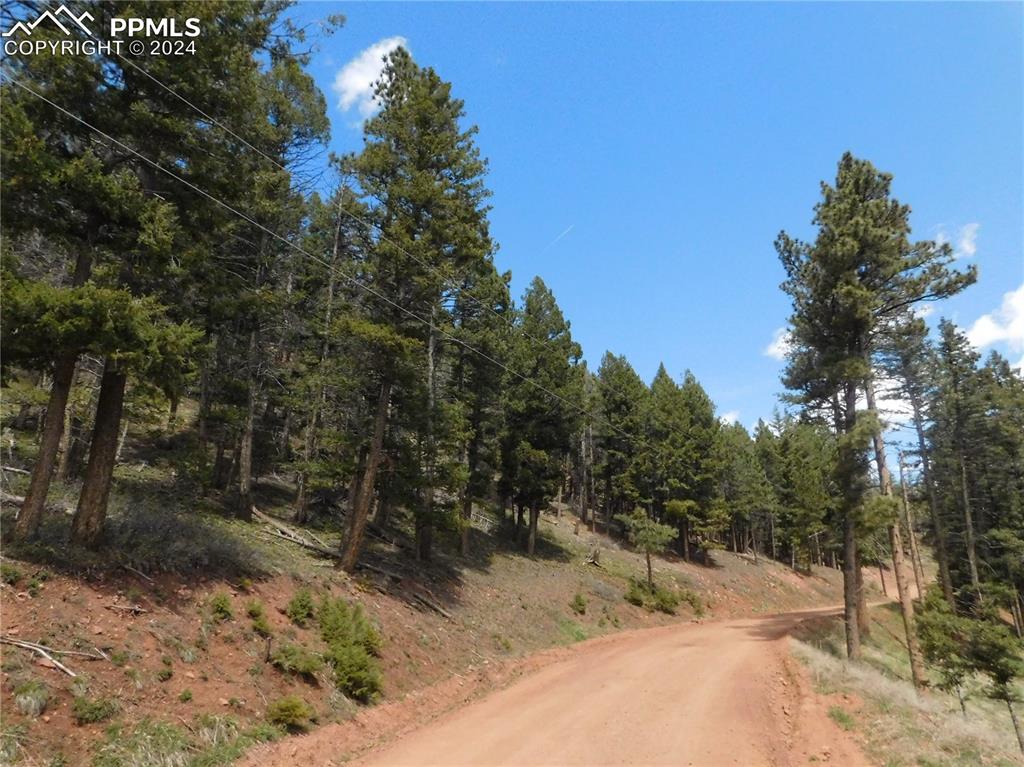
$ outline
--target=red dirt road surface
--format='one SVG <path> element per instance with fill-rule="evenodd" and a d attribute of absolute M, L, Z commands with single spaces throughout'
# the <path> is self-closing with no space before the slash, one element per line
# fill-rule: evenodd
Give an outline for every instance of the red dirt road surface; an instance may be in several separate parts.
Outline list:
<path fill-rule="evenodd" d="M 810 762 L 857 767 L 869 764 L 851 737 L 828 718 L 825 702 L 815 696 L 786 649 L 786 635 L 799 620 L 836 612 L 826 609 L 738 620 L 671 626 L 625 633 L 577 645 L 571 654 L 476 702 L 455 711 L 372 752 L 366 753 L 355 764 L 369 766 L 454 767 L 458 765 L 537 767 L 541 765 L 691 765 L 698 767 L 737 765 L 744 767 L 806 765 Z M 282 765 L 299 756 L 308 767 L 334 764 L 341 755 L 328 727 L 305 738 L 300 748 L 262 763 Z"/>

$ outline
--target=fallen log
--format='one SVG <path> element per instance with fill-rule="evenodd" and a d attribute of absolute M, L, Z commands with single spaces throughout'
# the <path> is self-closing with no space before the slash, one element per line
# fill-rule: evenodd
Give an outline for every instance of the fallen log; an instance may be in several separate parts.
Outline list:
<path fill-rule="evenodd" d="M 415 592 L 412 592 L 412 596 L 419 602 L 429 608 L 440 614 L 448 620 L 454 623 L 456 622 L 455 618 L 449 613 L 441 607 L 432 601 Z"/>
<path fill-rule="evenodd" d="M 77 677 L 76 673 L 56 659 L 49 653 L 53 652 L 60 654 L 60 652 L 37 644 L 4 636 L 0 636 L 0 643 L 7 644 L 29 650 L 39 655 L 54 667 L 62 671 L 73 678 Z M 72 654 L 69 652 L 63 654 Z"/>

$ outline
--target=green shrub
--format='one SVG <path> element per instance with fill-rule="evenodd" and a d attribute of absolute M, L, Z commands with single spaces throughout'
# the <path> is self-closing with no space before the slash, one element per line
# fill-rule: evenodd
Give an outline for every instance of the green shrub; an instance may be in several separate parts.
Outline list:
<path fill-rule="evenodd" d="M 315 715 L 314 709 L 298 696 L 290 695 L 275 701 L 268 706 L 266 718 L 272 724 L 290 731 L 304 731 L 308 730 Z"/>
<path fill-rule="evenodd" d="M 585 598 L 581 593 L 577 592 L 569 604 L 572 611 L 578 615 L 584 615 L 586 612 L 587 603 Z"/>
<path fill-rule="evenodd" d="M 330 647 L 325 657 L 333 670 L 336 687 L 348 696 L 362 703 L 372 702 L 380 693 L 382 682 L 378 664 L 362 645 L 356 644 L 336 643 Z"/>
<path fill-rule="evenodd" d="M 631 580 L 624 597 L 626 601 L 636 606 L 642 607 L 645 605 L 646 597 L 648 592 L 646 586 L 641 584 L 635 580 Z"/>
<path fill-rule="evenodd" d="M 36 680 L 31 680 L 17 687 L 14 692 L 15 705 L 18 711 L 27 716 L 36 717 L 43 713 L 49 701 L 50 696 L 47 687 L 43 682 Z"/>
<path fill-rule="evenodd" d="M 183 703 L 187 703 L 193 699 L 193 694 L 190 689 L 185 689 L 180 693 L 179 697 L 179 701 Z"/>
<path fill-rule="evenodd" d="M 306 588 L 300 588 L 293 596 L 286 608 L 286 615 L 294 624 L 300 627 L 306 627 L 314 616 L 315 608 L 311 592 Z"/>
<path fill-rule="evenodd" d="M 662 587 L 656 584 L 652 590 L 647 583 L 633 579 L 630 584 L 625 594 L 625 600 L 634 605 L 643 607 L 650 611 L 658 611 L 673 615 L 680 601 L 680 594 L 673 590 Z M 686 598 L 688 592 L 684 591 L 682 598 Z"/>
<path fill-rule="evenodd" d="M 703 616 L 705 611 L 705 606 L 698 594 L 691 590 L 685 588 L 681 590 L 679 595 L 682 601 L 687 603 L 691 608 L 696 616 Z"/>
<path fill-rule="evenodd" d="M 253 600 L 247 604 L 247 613 L 252 620 L 252 626 L 255 632 L 261 636 L 268 637 L 272 635 L 272 630 L 262 604 L 259 601 Z"/>
<path fill-rule="evenodd" d="M 335 684 L 340 691 L 353 699 L 366 703 L 373 701 L 379 694 L 382 683 L 379 666 L 374 656 L 379 654 L 381 641 L 379 633 L 366 617 L 359 605 L 351 605 L 342 599 L 324 598 L 317 613 L 322 638 L 329 648 L 324 656 L 334 673 Z"/>
<path fill-rule="evenodd" d="M 377 630 L 367 618 L 358 604 L 351 605 L 342 599 L 324 598 L 317 613 L 323 639 L 330 647 L 338 643 L 355 644 L 363 647 L 366 652 L 375 656 L 379 655 L 381 639 Z"/>
<path fill-rule="evenodd" d="M 173 668 L 165 666 L 157 672 L 157 677 L 159 681 L 164 682 L 168 681 L 173 675 Z"/>
<path fill-rule="evenodd" d="M 305 677 L 308 681 L 315 681 L 315 674 L 321 670 L 323 664 L 320 658 L 300 645 L 290 644 L 285 644 L 276 648 L 272 653 L 270 658 L 271 664 L 283 672 Z"/>
<path fill-rule="evenodd" d="M 219 622 L 223 622 L 234 618 L 228 593 L 220 592 L 212 597 L 210 604 L 210 609 L 212 617 Z"/>
<path fill-rule="evenodd" d="M 14 586 L 23 578 L 23 574 L 20 569 L 12 565 L 5 563 L 0 563 L 0 580 L 9 585 Z"/>
<path fill-rule="evenodd" d="M 585 640 L 587 636 L 586 630 L 574 620 L 559 617 L 558 622 L 559 628 L 570 641 L 576 642 Z"/>
<path fill-rule="evenodd" d="M 99 722 L 107 720 L 114 716 L 119 710 L 118 705 L 114 700 L 100 698 L 93 700 L 89 699 L 84 696 L 75 696 L 72 706 L 72 714 L 77 724 L 81 725 Z"/>
<path fill-rule="evenodd" d="M 663 588 L 656 585 L 652 598 L 652 605 L 655 610 L 668 614 L 674 614 L 680 602 L 680 597 L 675 591 Z"/>

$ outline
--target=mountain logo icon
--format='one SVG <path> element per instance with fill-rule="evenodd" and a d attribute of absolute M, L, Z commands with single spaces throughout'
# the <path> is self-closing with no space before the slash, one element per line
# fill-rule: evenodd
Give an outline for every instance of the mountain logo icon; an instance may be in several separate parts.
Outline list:
<path fill-rule="evenodd" d="M 71 35 L 72 23 L 91 37 L 93 32 L 85 25 L 84 20 L 94 21 L 93 15 L 86 10 L 77 16 L 64 5 L 60 5 L 55 11 L 45 10 L 31 23 L 20 21 L 16 22 L 11 29 L 3 33 L 2 37 L 10 37 L 20 30 L 27 36 L 31 36 L 36 27 L 46 19 L 50 21 L 66 35 Z"/>

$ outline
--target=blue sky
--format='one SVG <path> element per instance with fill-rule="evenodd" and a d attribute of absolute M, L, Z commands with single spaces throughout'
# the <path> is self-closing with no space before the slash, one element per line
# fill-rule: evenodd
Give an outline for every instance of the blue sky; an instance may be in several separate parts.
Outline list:
<path fill-rule="evenodd" d="M 1022 4 L 904 4 L 553 4 L 305 3 L 293 11 L 303 21 L 343 12 L 348 22 L 314 55 L 311 70 L 329 99 L 334 152 L 358 150 L 366 101 L 367 49 L 401 36 L 419 64 L 433 66 L 465 102 L 468 119 L 480 127 L 478 143 L 490 162 L 493 234 L 501 246 L 497 266 L 511 270 L 517 296 L 536 273 L 552 288 L 593 368 L 606 349 L 625 354 L 648 382 L 662 361 L 674 377 L 691 368 L 720 407 L 749 426 L 774 409 L 782 363 L 764 352 L 785 322 L 789 303 L 778 287 L 783 275 L 771 244 L 780 228 L 807 238 L 820 180 L 833 178 L 837 160 L 847 148 L 894 175 L 894 194 L 912 207 L 915 237 L 944 237 L 980 269 L 980 283 L 934 310 L 971 330 L 977 343 L 1024 361 L 1024 156 Z"/>

